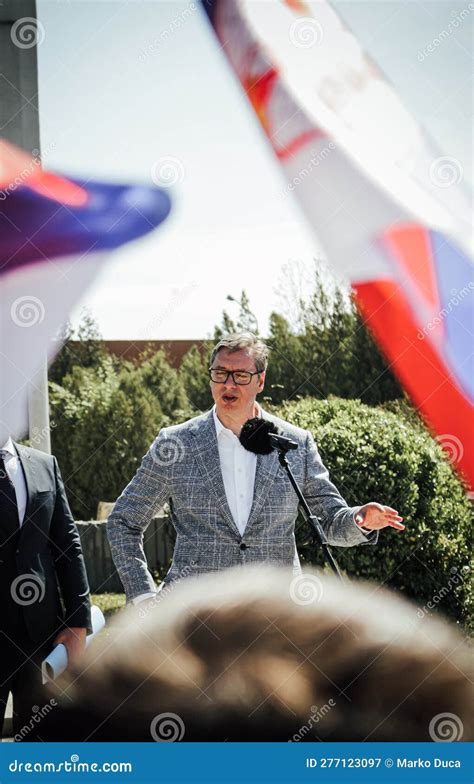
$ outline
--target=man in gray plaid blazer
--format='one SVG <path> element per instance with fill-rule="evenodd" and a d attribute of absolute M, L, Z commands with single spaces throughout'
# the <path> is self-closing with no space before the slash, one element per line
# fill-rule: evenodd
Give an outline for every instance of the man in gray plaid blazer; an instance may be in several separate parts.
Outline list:
<path fill-rule="evenodd" d="M 154 595 L 157 589 L 148 568 L 143 548 L 143 535 L 153 515 L 168 501 L 176 540 L 172 563 L 164 582 L 169 583 L 188 575 L 221 570 L 232 566 L 263 562 L 298 567 L 294 530 L 298 509 L 298 500 L 275 451 L 267 455 L 256 455 L 243 448 L 238 437 L 244 423 L 257 415 L 273 421 L 282 433 L 298 443 L 299 448 L 288 455 L 293 472 L 313 512 L 319 516 L 330 544 L 340 546 L 376 543 L 379 529 L 390 526 L 403 531 L 402 519 L 394 509 L 374 502 L 349 508 L 330 479 L 311 434 L 263 411 L 255 399 L 264 388 L 268 348 L 251 333 L 240 333 L 223 338 L 215 347 L 211 356 L 210 385 L 215 405 L 212 410 L 187 422 L 161 430 L 134 477 L 118 499 L 108 521 L 107 531 L 113 558 L 129 600 L 136 602 Z"/>

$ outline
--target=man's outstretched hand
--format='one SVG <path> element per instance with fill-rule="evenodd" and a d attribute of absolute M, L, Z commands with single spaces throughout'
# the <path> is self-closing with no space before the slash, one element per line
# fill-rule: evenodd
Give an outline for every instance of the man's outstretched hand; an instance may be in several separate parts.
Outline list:
<path fill-rule="evenodd" d="M 378 530 L 389 526 L 400 530 L 404 530 L 405 526 L 401 524 L 402 518 L 395 509 L 374 502 L 363 505 L 355 518 L 357 524 L 365 529 L 372 530 Z"/>

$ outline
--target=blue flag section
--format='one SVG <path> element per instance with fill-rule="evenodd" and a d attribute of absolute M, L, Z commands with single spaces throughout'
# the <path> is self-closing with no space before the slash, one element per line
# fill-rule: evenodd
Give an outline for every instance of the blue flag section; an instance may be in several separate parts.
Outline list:
<path fill-rule="evenodd" d="M 105 781 L 151 784 L 166 782 L 173 784 L 263 784 L 298 784 L 308 782 L 424 782 L 472 782 L 474 773 L 472 743 L 187 743 L 32 743 L 0 744 L 0 783 L 5 784 L 16 781 L 81 782 L 100 781 L 103 775 Z"/>

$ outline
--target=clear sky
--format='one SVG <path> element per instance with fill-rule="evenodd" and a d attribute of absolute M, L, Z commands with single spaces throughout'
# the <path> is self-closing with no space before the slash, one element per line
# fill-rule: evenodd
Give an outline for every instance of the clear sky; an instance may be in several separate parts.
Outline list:
<path fill-rule="evenodd" d="M 296 265 L 308 268 L 322 254 L 288 195 L 280 195 L 284 181 L 258 124 L 196 0 L 90 0 L 37 0 L 38 16 L 46 35 L 38 48 L 41 145 L 45 167 L 91 178 L 152 183 L 154 172 L 172 173 L 178 180 L 170 190 L 174 208 L 166 223 L 151 236 L 123 249 L 106 266 L 72 316 L 75 321 L 83 305 L 92 311 L 106 339 L 160 339 L 201 338 L 210 335 L 225 306 L 234 315 L 236 307 L 225 301 L 227 293 L 236 296 L 245 288 L 264 334 L 270 312 L 281 304 L 282 267 Z M 337 1 L 332 3 L 445 155 L 455 157 L 463 166 L 465 186 L 472 182 L 472 42 L 474 5 L 466 2 L 366 0 Z M 451 33 L 422 60 L 420 53 L 446 28 Z M 464 8 L 461 23 L 453 26 Z"/>

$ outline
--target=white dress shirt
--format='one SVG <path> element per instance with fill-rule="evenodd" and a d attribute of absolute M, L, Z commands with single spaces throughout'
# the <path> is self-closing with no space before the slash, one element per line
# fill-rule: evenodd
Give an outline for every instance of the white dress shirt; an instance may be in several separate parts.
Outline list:
<path fill-rule="evenodd" d="M 26 510 L 27 498 L 27 491 L 26 484 L 21 464 L 10 436 L 2 449 L 7 453 L 4 458 L 6 472 L 15 489 L 16 498 L 18 510 L 19 524 L 21 528 L 23 522 Z"/>
<path fill-rule="evenodd" d="M 241 535 L 243 535 L 249 518 L 253 501 L 257 456 L 242 446 L 238 437 L 230 430 L 224 427 L 217 415 L 215 404 L 213 414 L 216 430 L 220 462 L 226 496 L 232 516 Z M 295 546 L 293 569 L 296 574 L 301 572 L 299 557 Z M 256 403 L 256 416 L 261 418 L 262 412 L 261 407 Z"/>
<path fill-rule="evenodd" d="M 253 500 L 257 455 L 244 448 L 235 434 L 224 426 L 218 417 L 215 406 L 213 407 L 213 415 L 216 431 L 219 456 L 222 475 L 227 500 L 232 516 L 241 535 L 243 535 L 249 518 Z M 256 416 L 260 416 L 260 408 Z"/>

